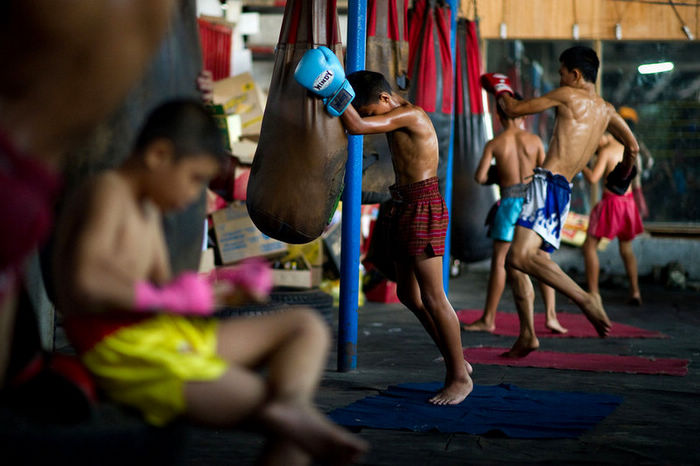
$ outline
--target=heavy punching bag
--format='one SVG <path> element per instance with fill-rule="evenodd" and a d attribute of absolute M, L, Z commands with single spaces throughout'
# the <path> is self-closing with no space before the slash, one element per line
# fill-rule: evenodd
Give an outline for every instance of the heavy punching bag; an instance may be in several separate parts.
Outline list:
<path fill-rule="evenodd" d="M 438 177 L 440 181 L 440 190 L 444 197 L 445 182 L 451 130 L 453 101 L 453 76 L 450 42 L 450 8 L 435 0 L 416 0 L 410 24 L 409 41 L 409 59 L 408 70 L 410 81 L 409 96 L 408 100 L 424 109 L 429 116 L 436 131 L 439 147 Z"/>
<path fill-rule="evenodd" d="M 287 0 L 279 40 L 275 52 L 275 62 L 258 145 L 252 166 L 247 189 L 247 206 L 249 214 L 258 229 L 269 236 L 288 243 L 307 243 L 320 236 L 333 213 L 342 191 L 347 151 L 347 138 L 341 120 L 329 115 L 320 99 L 307 92 L 294 78 L 295 67 L 306 51 L 321 45 L 327 46 L 343 61 L 335 0 Z"/>
<path fill-rule="evenodd" d="M 456 61 L 457 69 L 455 123 L 453 185 L 452 218 L 451 226 L 452 232 L 451 255 L 463 261 L 472 262 L 481 260 L 491 256 L 492 242 L 487 236 L 484 222 L 489 210 L 497 198 L 495 185 L 483 186 L 475 182 L 474 175 L 487 140 L 487 131 L 479 77 L 482 73 L 477 24 L 471 21 L 459 20 L 457 30 L 457 46 Z"/>
<path fill-rule="evenodd" d="M 369 0 L 367 8 L 366 70 L 383 73 L 395 93 L 406 98 L 408 86 L 407 70 L 408 62 L 408 0 Z M 365 135 L 363 142 L 363 160 L 362 203 L 380 202 L 389 199 L 388 187 L 394 183 L 395 179 L 388 142 L 384 133 L 375 135 Z"/>

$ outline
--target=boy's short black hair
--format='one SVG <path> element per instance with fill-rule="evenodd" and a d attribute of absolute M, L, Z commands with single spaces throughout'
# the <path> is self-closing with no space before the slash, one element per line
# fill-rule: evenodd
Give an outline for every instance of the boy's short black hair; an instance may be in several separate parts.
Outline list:
<path fill-rule="evenodd" d="M 383 75 L 383 74 L 372 71 L 362 70 L 348 74 L 347 79 L 354 90 L 356 95 L 352 103 L 355 108 L 359 108 L 371 104 L 378 102 L 381 93 L 385 92 L 391 95 L 392 91 L 391 87 Z"/>
<path fill-rule="evenodd" d="M 563 51 L 559 57 L 559 61 L 566 66 L 569 71 L 576 69 L 580 70 L 584 79 L 589 82 L 593 83 L 596 81 L 600 62 L 595 51 L 589 47 L 583 46 L 575 46 Z"/>
<path fill-rule="evenodd" d="M 147 118 L 135 142 L 134 153 L 141 154 L 149 144 L 158 139 L 165 139 L 171 142 L 174 147 L 175 160 L 190 156 L 204 154 L 214 157 L 219 163 L 223 163 L 228 155 L 223 146 L 222 135 L 213 117 L 201 103 L 192 99 L 176 99 L 162 104 L 153 110 Z"/>
<path fill-rule="evenodd" d="M 511 117 L 505 113 L 505 112 L 501 106 L 496 101 L 496 105 L 497 113 L 501 119 L 506 120 L 510 119 L 514 119 L 517 117 Z M 523 100 L 523 97 L 517 92 L 516 91 L 512 97 L 516 100 Z"/>

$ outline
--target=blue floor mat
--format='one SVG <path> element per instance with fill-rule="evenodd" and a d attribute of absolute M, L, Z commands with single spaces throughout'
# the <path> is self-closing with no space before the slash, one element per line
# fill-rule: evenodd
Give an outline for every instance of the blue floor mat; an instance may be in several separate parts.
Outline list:
<path fill-rule="evenodd" d="M 329 415 L 335 422 L 348 427 L 363 427 L 424 432 L 435 431 L 449 433 L 498 434 L 513 438 L 576 438 L 612 413 L 622 401 L 622 397 L 608 394 L 551 391 L 522 389 L 512 385 L 482 386 L 477 385 L 464 402 L 455 406 L 434 406 L 427 402 L 443 385 L 438 382 L 426 383 L 408 383 L 390 387 L 378 395 L 364 398 L 345 407 L 334 410 Z"/>

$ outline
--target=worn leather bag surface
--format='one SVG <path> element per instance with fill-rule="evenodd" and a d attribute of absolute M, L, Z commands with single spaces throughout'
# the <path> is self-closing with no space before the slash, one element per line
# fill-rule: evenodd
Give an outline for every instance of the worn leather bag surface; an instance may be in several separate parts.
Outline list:
<path fill-rule="evenodd" d="M 340 119 L 331 117 L 325 109 L 322 100 L 309 93 L 294 80 L 294 72 L 298 62 L 307 50 L 324 44 L 334 51 L 343 63 L 343 52 L 340 40 L 335 0 L 287 0 L 280 37 L 275 53 L 275 62 L 257 150 L 253 162 L 247 190 L 247 208 L 251 218 L 260 231 L 269 236 L 288 243 L 307 243 L 320 236 L 333 213 L 342 191 L 347 151 L 347 138 Z"/>

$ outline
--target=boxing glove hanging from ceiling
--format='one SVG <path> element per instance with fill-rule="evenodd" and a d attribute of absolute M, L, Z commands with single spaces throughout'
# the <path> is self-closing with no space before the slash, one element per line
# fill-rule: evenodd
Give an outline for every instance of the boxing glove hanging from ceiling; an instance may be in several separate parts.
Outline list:
<path fill-rule="evenodd" d="M 463 261 L 472 262 L 487 258 L 491 255 L 492 242 L 486 235 L 485 220 L 489 210 L 496 200 L 496 194 L 494 185 L 485 186 L 479 185 L 473 178 L 487 140 L 487 133 L 479 79 L 483 71 L 480 56 L 477 23 L 459 19 L 457 30 L 457 44 L 456 63 L 457 67 L 454 154 L 452 215 L 451 227 L 452 235 L 451 252 L 453 256 Z"/>
<path fill-rule="evenodd" d="M 328 114 L 321 99 L 313 96 L 294 80 L 294 71 L 305 51 L 321 45 L 327 46 L 343 61 L 343 51 L 340 38 L 335 0 L 287 0 L 279 39 L 275 52 L 274 67 L 258 145 L 253 162 L 247 189 L 247 208 L 251 218 L 259 230 L 271 237 L 290 243 L 307 243 L 320 236 L 332 215 L 342 191 L 347 151 L 347 139 L 341 120 Z"/>

